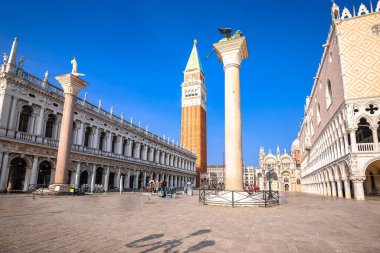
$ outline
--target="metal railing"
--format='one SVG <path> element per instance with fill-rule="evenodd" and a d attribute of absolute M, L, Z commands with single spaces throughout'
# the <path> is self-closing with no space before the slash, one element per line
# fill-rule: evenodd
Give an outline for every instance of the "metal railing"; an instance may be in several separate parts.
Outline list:
<path fill-rule="evenodd" d="M 44 195 L 43 194 L 43 190 L 48 188 L 49 186 L 49 184 L 29 184 L 28 187 L 27 193 L 28 195 L 32 193 L 34 194 L 36 191 L 38 195 L 40 191 L 41 192 L 40 194 Z"/>
<path fill-rule="evenodd" d="M 279 201 L 280 197 L 278 191 L 260 191 L 244 192 L 240 192 L 220 190 L 213 190 L 199 189 L 199 202 L 205 205 L 210 204 L 222 205 L 235 207 L 236 206 L 259 206 L 266 207 L 279 205 Z"/>

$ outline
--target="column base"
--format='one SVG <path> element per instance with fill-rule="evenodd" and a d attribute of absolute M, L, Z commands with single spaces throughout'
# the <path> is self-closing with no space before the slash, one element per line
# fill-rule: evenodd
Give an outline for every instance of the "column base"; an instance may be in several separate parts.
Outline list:
<path fill-rule="evenodd" d="M 70 184 L 53 184 L 49 185 L 49 191 L 53 193 L 70 193 Z"/>

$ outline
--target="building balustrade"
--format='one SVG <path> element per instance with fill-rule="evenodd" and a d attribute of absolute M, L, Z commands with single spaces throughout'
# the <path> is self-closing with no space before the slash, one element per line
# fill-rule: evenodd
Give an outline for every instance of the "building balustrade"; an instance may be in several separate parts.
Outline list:
<path fill-rule="evenodd" d="M 83 153 L 98 156 L 117 159 L 126 161 L 130 161 L 136 163 L 153 166 L 153 167 L 168 168 L 183 172 L 195 171 L 192 168 L 188 169 L 176 167 L 174 165 L 168 165 L 157 163 L 155 162 L 127 156 L 93 148 L 75 144 L 72 144 L 71 150 L 74 152 Z M 14 139 L 19 140 L 30 143 L 46 145 L 50 147 L 57 148 L 59 141 L 53 139 L 30 134 L 22 132 L 15 132 Z M 4 138 L 8 136 L 3 135 Z"/>
<path fill-rule="evenodd" d="M 186 154 L 191 155 L 195 154 L 179 146 L 172 142 L 154 134 L 139 126 L 137 126 L 130 122 L 128 122 L 121 118 L 115 115 L 111 114 L 111 113 L 80 98 L 77 98 L 77 104 L 86 108 L 97 114 L 103 115 L 112 120 L 115 124 L 127 127 L 141 133 L 145 134 L 146 136 L 166 145 L 168 145 L 172 148 Z M 18 76 L 24 80 L 36 86 L 41 89 L 46 90 L 59 96 L 64 97 L 64 93 L 62 89 L 55 86 L 50 83 L 22 70 L 23 69 L 18 69 Z"/>

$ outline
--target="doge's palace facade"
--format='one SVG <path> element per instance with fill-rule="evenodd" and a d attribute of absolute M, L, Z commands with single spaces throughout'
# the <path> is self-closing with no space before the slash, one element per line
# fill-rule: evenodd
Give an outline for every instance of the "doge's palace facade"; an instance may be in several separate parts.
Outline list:
<path fill-rule="evenodd" d="M 323 195 L 349 198 L 354 197 L 358 200 L 363 200 L 367 196 L 380 194 L 380 149 L 379 145 L 380 103 L 380 1 L 375 5 L 366 6 L 362 4 L 351 12 L 345 7 L 341 13 L 339 6 L 334 3 L 332 7 L 332 24 L 324 50 L 320 66 L 317 72 L 310 96 L 306 100 L 304 119 L 299 136 L 300 150 L 302 158 L 301 167 L 301 173 L 302 191 Z"/>
<path fill-rule="evenodd" d="M 185 149 L 142 128 L 124 120 L 123 116 L 118 117 L 102 109 L 100 104 L 96 106 L 86 101 L 86 95 L 84 99 L 76 98 L 74 110 L 73 135 L 72 141 L 68 183 L 79 185 L 88 184 L 92 191 L 97 186 L 105 190 L 119 187 L 121 177 L 123 176 L 123 189 L 145 188 L 150 179 L 167 181 L 170 187 L 182 187 L 188 181 L 194 182 L 196 156 Z M 63 90 L 49 83 L 49 76 L 47 72 L 44 79 L 40 79 L 23 70 L 23 56 L 17 61 L 17 52 L 18 42 L 15 38 L 9 57 L 4 53 L 0 74 L 0 192 L 27 191 L 30 184 L 53 184 L 54 179 L 64 100 Z"/>

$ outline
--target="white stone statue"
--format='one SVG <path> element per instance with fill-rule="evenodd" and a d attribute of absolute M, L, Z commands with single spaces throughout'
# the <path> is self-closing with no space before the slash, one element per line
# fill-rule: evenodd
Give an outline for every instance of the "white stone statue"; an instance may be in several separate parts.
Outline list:
<path fill-rule="evenodd" d="M 84 104 L 86 102 L 88 94 L 88 92 L 85 92 L 84 95 L 84 100 L 83 98 Z"/>
<path fill-rule="evenodd" d="M 150 125 L 146 125 L 146 131 L 148 131 L 148 126 Z"/>
<path fill-rule="evenodd" d="M 121 120 L 124 120 L 124 113 L 122 111 L 121 116 Z"/>
<path fill-rule="evenodd" d="M 130 120 L 131 126 L 133 123 L 133 117 L 131 117 Z"/>
<path fill-rule="evenodd" d="M 8 57 L 6 53 L 4 53 L 3 58 L 3 63 L 6 64 L 8 60 Z"/>
<path fill-rule="evenodd" d="M 24 60 L 25 62 L 25 58 L 23 55 L 19 60 L 18 66 L 21 70 L 23 66 L 23 64 Z"/>
<path fill-rule="evenodd" d="M 72 70 L 71 74 L 75 75 L 76 76 L 84 76 L 84 74 L 78 73 L 78 66 L 75 56 L 71 61 L 72 66 Z"/>
<path fill-rule="evenodd" d="M 113 115 L 113 110 L 114 110 L 113 106 L 111 106 L 110 111 L 111 115 Z"/>
<path fill-rule="evenodd" d="M 140 129 L 141 127 L 141 123 L 140 121 L 138 125 L 139 127 Z"/>
<path fill-rule="evenodd" d="M 102 103 L 101 98 L 98 103 L 98 110 L 102 109 L 101 108 Z"/>
<path fill-rule="evenodd" d="M 47 82 L 49 77 L 49 73 L 47 70 L 44 75 L 44 80 L 42 81 Z"/>

